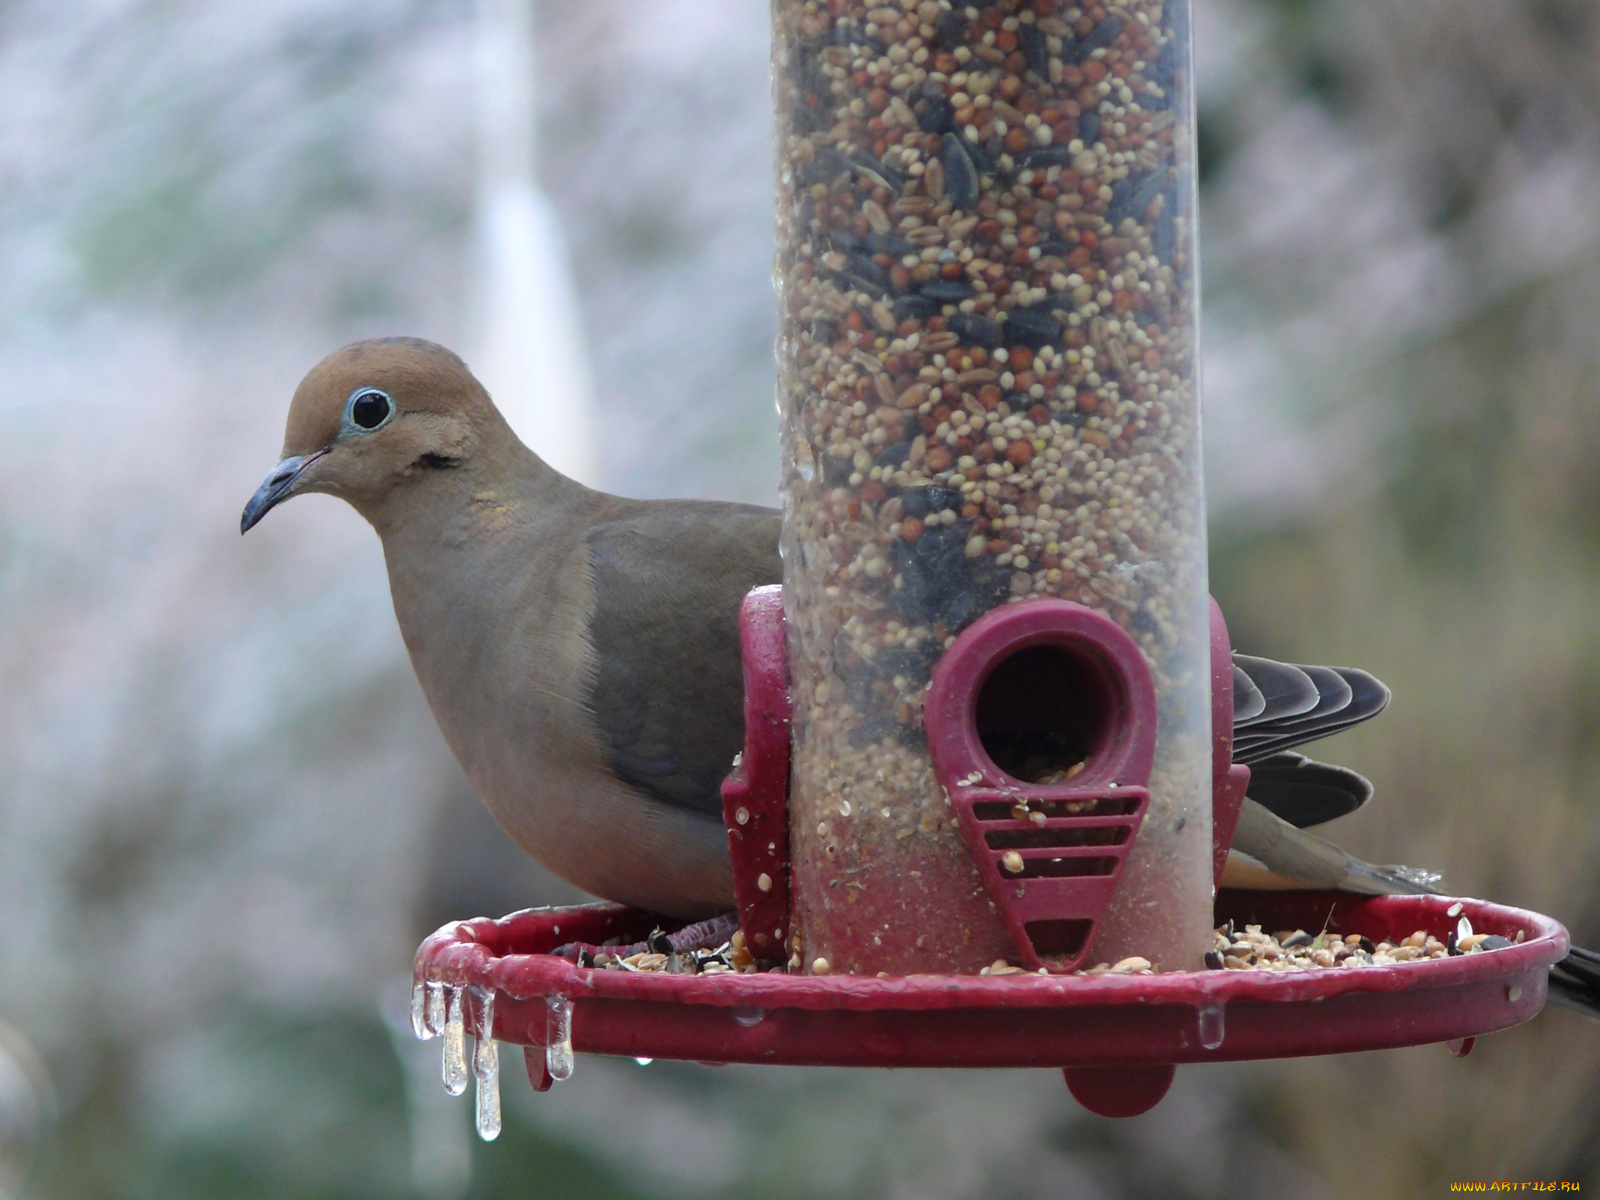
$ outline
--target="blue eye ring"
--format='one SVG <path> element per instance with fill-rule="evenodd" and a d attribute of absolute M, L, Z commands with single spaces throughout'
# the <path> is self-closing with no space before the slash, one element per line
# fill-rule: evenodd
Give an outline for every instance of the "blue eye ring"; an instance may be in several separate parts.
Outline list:
<path fill-rule="evenodd" d="M 347 400 L 344 419 L 346 432 L 372 433 L 386 424 L 393 418 L 396 408 L 390 396 L 380 389 L 365 386 L 355 390 Z"/>

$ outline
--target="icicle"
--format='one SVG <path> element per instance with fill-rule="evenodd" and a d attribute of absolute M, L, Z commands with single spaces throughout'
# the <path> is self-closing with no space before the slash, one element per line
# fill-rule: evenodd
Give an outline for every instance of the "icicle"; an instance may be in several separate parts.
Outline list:
<path fill-rule="evenodd" d="M 547 998 L 546 1066 L 549 1074 L 553 1080 L 559 1081 L 569 1079 L 575 1067 L 571 1037 L 571 1001 L 563 995 L 552 995 Z"/>
<path fill-rule="evenodd" d="M 1220 1002 L 1201 1006 L 1198 1011 L 1198 1030 L 1200 1043 L 1206 1050 L 1215 1050 L 1221 1047 L 1225 1038 L 1225 1009 Z"/>
<path fill-rule="evenodd" d="M 438 1036 L 444 1032 L 446 1021 L 445 985 L 441 981 L 430 980 L 426 983 L 425 1022 L 429 1037 Z"/>
<path fill-rule="evenodd" d="M 481 1140 L 491 1141 L 498 1137 L 502 1128 L 502 1117 L 498 1073 L 498 1044 L 491 1039 L 478 1045 L 474 1052 L 474 1071 L 476 1078 L 476 1128 Z"/>
<path fill-rule="evenodd" d="M 453 1096 L 460 1096 L 465 1090 L 467 1078 L 464 1041 L 464 1024 L 462 1010 L 462 988 L 447 988 L 447 1017 L 444 1029 L 443 1052 L 443 1080 L 446 1092 Z"/>
<path fill-rule="evenodd" d="M 435 1036 L 434 1031 L 429 1028 L 427 1021 L 427 997 L 426 986 L 422 980 L 415 980 L 413 986 L 410 1003 L 410 1016 L 412 1032 L 420 1040 L 427 1040 Z"/>

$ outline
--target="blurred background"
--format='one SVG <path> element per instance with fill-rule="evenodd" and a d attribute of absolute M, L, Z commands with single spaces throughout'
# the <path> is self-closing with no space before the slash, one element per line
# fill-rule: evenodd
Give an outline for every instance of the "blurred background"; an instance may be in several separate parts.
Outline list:
<path fill-rule="evenodd" d="M 1156 1111 L 1118 1124 L 1083 1114 L 1052 1072 L 901 1073 L 726 1069 L 581 1058 L 572 1081 L 534 1097 L 507 1055 L 507 1131 L 488 1147 L 470 1135 L 471 1105 L 442 1095 L 435 1045 L 415 1045 L 402 1020 L 413 947 L 443 919 L 573 898 L 502 839 L 466 788 L 423 704 L 394 627 L 377 540 L 350 509 L 326 497 L 289 504 L 242 543 L 237 514 L 276 459 L 289 394 L 309 364 L 354 337 L 409 332 L 449 343 L 483 366 L 518 427 L 538 431 L 527 390 L 553 386 L 593 398 L 591 425 L 547 433 L 588 482 L 626 494 L 776 501 L 767 6 L 746 0 L 544 3 L 522 33 L 516 4 L 454 0 L 166 0 L 0 1 L 0 911 L 0 1197 L 822 1196 L 969 1197 L 1419 1196 L 1445 1192 L 1451 1179 L 1600 1181 L 1600 1027 L 1557 1009 L 1453 1061 L 1442 1048 L 1185 1070 Z M 1395 688 L 1392 710 L 1327 751 L 1375 779 L 1380 799 L 1334 832 L 1366 856 L 1441 869 L 1454 889 L 1553 913 L 1586 944 L 1600 943 L 1600 8 L 1588 0 L 1196 0 L 1212 583 L 1242 648 L 1282 658 L 1365 665 Z"/>

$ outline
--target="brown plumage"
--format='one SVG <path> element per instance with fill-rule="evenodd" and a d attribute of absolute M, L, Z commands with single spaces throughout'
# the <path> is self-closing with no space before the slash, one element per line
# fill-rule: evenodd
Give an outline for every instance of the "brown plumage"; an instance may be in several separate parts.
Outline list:
<path fill-rule="evenodd" d="M 563 477 L 521 444 L 459 358 L 442 347 L 412 339 L 388 339 L 345 346 L 311 369 L 291 403 L 282 461 L 247 507 L 241 526 L 247 530 L 278 502 L 303 492 L 324 492 L 346 499 L 376 528 L 383 542 L 396 616 L 420 684 L 451 749 L 495 818 L 521 846 L 555 872 L 597 895 L 683 917 L 730 908 L 732 892 L 717 786 L 742 741 L 742 695 L 735 614 L 746 590 L 779 577 L 776 513 L 750 506 L 692 501 L 649 503 L 606 495 Z M 381 393 L 393 410 L 369 431 L 352 420 L 353 400 L 368 391 Z"/>

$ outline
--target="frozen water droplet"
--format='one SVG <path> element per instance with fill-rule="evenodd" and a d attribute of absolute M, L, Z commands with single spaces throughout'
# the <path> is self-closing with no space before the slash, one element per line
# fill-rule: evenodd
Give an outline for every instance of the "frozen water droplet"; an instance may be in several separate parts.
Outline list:
<path fill-rule="evenodd" d="M 1398 864 L 1390 864 L 1384 868 L 1424 891 L 1431 890 L 1443 880 L 1442 874 Z"/>
<path fill-rule="evenodd" d="M 443 1033 L 446 1022 L 445 986 L 442 982 L 429 980 L 425 985 L 426 994 L 425 1009 L 425 1023 L 429 1037 L 437 1036 Z"/>
<path fill-rule="evenodd" d="M 653 1061 L 653 1059 L 648 1057 L 637 1057 L 635 1060 L 638 1065 L 643 1066 L 649 1066 Z"/>
<path fill-rule="evenodd" d="M 552 1080 L 559 1081 L 569 1079 L 574 1069 L 574 1058 L 571 1037 L 571 1022 L 572 1012 L 570 999 L 561 995 L 552 995 L 547 998 L 546 1068 Z"/>
<path fill-rule="evenodd" d="M 763 1008 L 756 1006 L 734 1006 L 731 1011 L 734 1018 L 738 1024 L 744 1027 L 753 1027 L 761 1023 L 764 1019 L 766 1014 Z"/>
<path fill-rule="evenodd" d="M 1223 1044 L 1225 1037 L 1225 1012 L 1222 1004 L 1205 1004 L 1198 1011 L 1198 1027 L 1200 1044 L 1207 1050 L 1217 1050 Z"/>
<path fill-rule="evenodd" d="M 462 990 L 457 988 L 447 988 L 447 1015 L 444 1028 L 443 1053 L 443 1082 L 448 1095 L 459 1096 L 464 1092 L 467 1080 L 464 1040 L 464 1023 L 462 1011 Z"/>
<path fill-rule="evenodd" d="M 473 1058 L 473 1070 L 476 1081 L 476 1128 L 481 1138 L 486 1141 L 493 1141 L 503 1129 L 498 1074 L 499 1055 L 497 1043 L 491 1038 L 484 1038 L 476 1042 Z"/>
<path fill-rule="evenodd" d="M 429 1028 L 427 1021 L 427 997 L 426 986 L 422 980 L 415 980 L 413 986 L 410 1003 L 410 1016 L 412 1031 L 419 1040 L 427 1040 L 435 1036 L 434 1031 Z"/>

